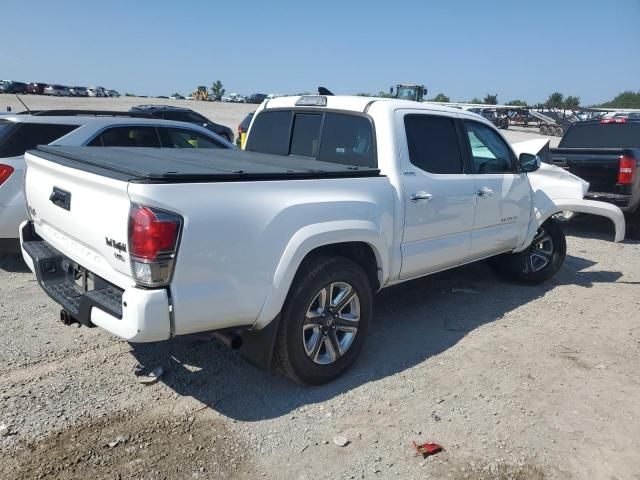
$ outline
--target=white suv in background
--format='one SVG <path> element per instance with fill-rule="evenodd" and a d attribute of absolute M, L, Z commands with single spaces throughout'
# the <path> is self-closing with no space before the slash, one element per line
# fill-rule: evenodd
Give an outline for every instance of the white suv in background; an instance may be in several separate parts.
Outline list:
<path fill-rule="evenodd" d="M 34 115 L 24 114 L 2 115 L 0 119 L 0 251 L 19 251 L 18 226 L 26 217 L 23 195 L 23 180 L 25 165 L 23 156 L 26 150 L 33 149 L 38 145 L 47 144 L 75 146 L 116 146 L 139 147 L 193 148 L 236 148 L 234 145 L 203 127 L 188 123 L 149 118 L 139 118 L 131 114 L 114 112 L 105 112 L 93 115 L 80 111 L 73 115 L 69 115 L 70 111 L 64 111 L 65 116 L 56 116 L 55 111 L 49 112 L 44 111 Z"/>

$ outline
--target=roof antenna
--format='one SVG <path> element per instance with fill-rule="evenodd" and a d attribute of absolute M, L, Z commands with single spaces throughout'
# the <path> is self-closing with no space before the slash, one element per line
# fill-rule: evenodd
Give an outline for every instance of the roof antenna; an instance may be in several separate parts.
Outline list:
<path fill-rule="evenodd" d="M 32 113 L 28 107 L 20 98 L 16 93 L 16 97 L 20 102 L 25 107 L 29 114 L 33 114 Z"/>
<path fill-rule="evenodd" d="M 331 91 L 324 87 L 320 86 L 318 88 L 318 95 L 330 96 L 334 96 L 334 95 Z"/>

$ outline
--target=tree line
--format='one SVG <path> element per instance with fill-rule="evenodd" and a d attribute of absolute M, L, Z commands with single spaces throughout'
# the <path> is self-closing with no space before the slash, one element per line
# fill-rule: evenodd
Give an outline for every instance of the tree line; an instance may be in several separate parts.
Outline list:
<path fill-rule="evenodd" d="M 548 108 L 568 110 L 575 110 L 581 106 L 581 97 L 573 95 L 566 96 L 560 92 L 554 92 L 549 95 L 546 101 L 531 106 L 538 108 Z M 597 105 L 590 105 L 590 107 L 615 108 L 635 108 L 640 109 L 640 92 L 626 91 L 616 96 L 613 100 Z M 459 101 L 459 103 L 481 104 L 488 105 L 495 105 L 499 103 L 497 94 L 486 94 L 483 99 L 475 97 L 467 101 Z M 434 97 L 426 100 L 432 102 L 440 102 L 447 103 L 451 102 L 450 97 L 441 92 Z M 380 91 L 377 95 L 368 93 L 358 93 L 357 96 L 370 96 L 388 98 L 393 96 L 386 92 Z M 514 106 L 528 106 L 526 101 L 518 99 L 514 99 L 505 103 L 505 105 Z"/>

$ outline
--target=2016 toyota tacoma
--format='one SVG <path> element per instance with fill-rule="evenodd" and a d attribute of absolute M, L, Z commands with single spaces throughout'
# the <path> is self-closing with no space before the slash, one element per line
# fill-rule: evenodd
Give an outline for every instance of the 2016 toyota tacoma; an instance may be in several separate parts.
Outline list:
<path fill-rule="evenodd" d="M 541 164 L 536 155 L 515 152 L 491 123 L 476 114 L 414 102 L 356 97 L 306 96 L 274 99 L 262 104 L 252 120 L 245 151 L 58 147 L 45 146 L 27 153 L 26 198 L 30 219 L 21 226 L 22 255 L 46 293 L 63 307 L 63 320 L 103 328 L 132 342 L 149 342 L 201 331 L 220 331 L 252 361 L 265 365 L 274 357 L 288 376 L 299 382 L 317 384 L 332 380 L 347 369 L 360 353 L 372 318 L 374 292 L 385 287 L 488 257 L 499 272 L 512 279 L 534 283 L 549 279 L 561 266 L 566 254 L 565 237 L 551 216 L 562 211 L 577 211 L 606 216 L 614 222 L 616 242 L 624 238 L 624 218 L 617 206 L 583 199 L 588 184 L 560 168 Z"/>

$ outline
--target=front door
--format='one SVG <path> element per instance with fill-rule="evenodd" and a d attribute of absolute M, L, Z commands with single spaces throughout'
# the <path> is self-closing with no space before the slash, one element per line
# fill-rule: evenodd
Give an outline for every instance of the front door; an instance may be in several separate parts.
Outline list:
<path fill-rule="evenodd" d="M 464 173 L 463 153 L 460 143 L 461 133 L 454 116 L 430 115 L 424 111 L 401 110 L 396 112 L 396 124 L 399 135 L 402 173 L 405 201 L 405 221 L 402 247 L 402 264 L 400 278 L 406 279 L 444 269 L 464 262 L 470 253 L 471 233 L 474 221 L 476 198 L 476 190 L 474 177 Z"/>
<path fill-rule="evenodd" d="M 475 219 L 471 241 L 471 250 L 474 257 L 481 257 L 508 251 L 516 247 L 523 239 L 523 235 L 528 229 L 531 212 L 531 190 L 526 174 L 517 172 L 516 158 L 508 144 L 492 127 L 473 120 L 464 120 L 463 124 L 469 153 L 471 173 L 474 179 L 477 198 Z"/>

